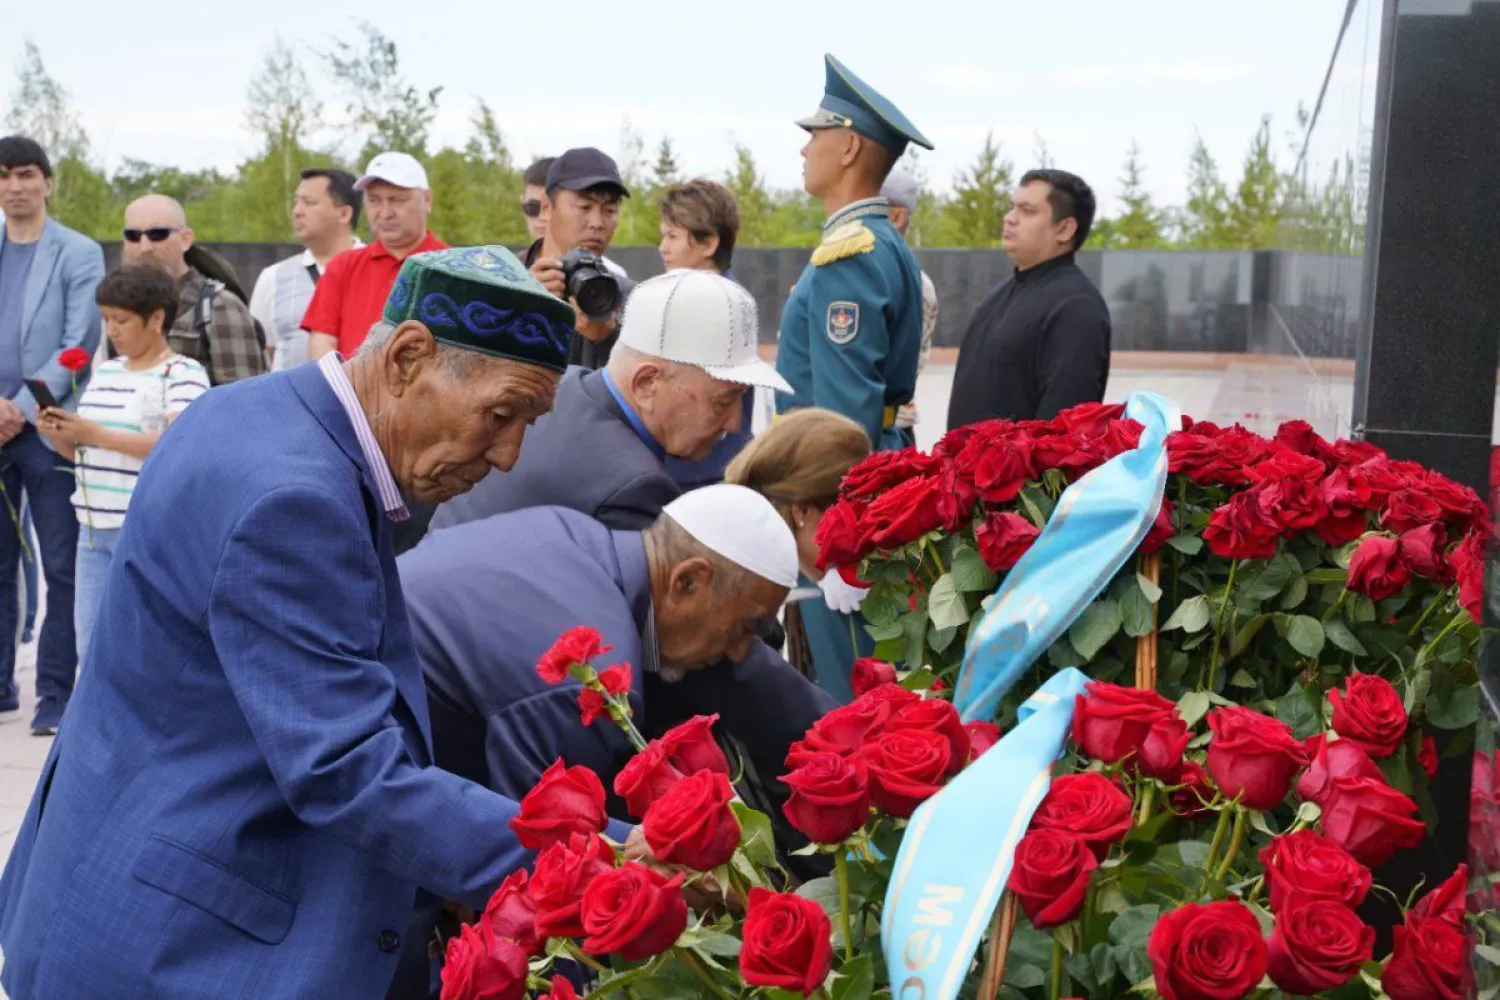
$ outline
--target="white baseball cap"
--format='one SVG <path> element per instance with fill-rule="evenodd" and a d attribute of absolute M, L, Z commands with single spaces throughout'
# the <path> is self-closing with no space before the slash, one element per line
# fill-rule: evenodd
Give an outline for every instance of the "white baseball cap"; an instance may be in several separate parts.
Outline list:
<path fill-rule="evenodd" d="M 918 202 L 919 186 L 914 176 L 905 170 L 897 169 L 890 173 L 880 192 L 880 196 L 886 198 L 891 204 L 914 211 Z"/>
<path fill-rule="evenodd" d="M 793 388 L 758 353 L 758 311 L 753 297 L 738 284 L 714 272 L 678 269 L 640 283 L 625 302 L 619 342 L 645 355 L 701 368 L 714 378 L 789 393 Z"/>
<path fill-rule="evenodd" d="M 798 580 L 799 564 L 796 541 L 786 522 L 767 498 L 755 491 L 739 485 L 716 484 L 684 493 L 663 507 L 662 512 L 702 545 L 742 568 L 776 585 L 788 588 L 795 587 Z"/>
<path fill-rule="evenodd" d="M 364 191 L 370 183 L 377 180 L 386 182 L 400 188 L 423 190 L 430 189 L 426 172 L 422 165 L 415 157 L 403 152 L 388 151 L 376 155 L 369 163 L 364 173 L 355 184 L 356 191 Z"/>

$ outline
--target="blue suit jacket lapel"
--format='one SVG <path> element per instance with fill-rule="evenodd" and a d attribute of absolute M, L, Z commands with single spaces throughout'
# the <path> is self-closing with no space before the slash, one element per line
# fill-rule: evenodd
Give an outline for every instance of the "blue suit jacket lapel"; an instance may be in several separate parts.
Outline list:
<path fill-rule="evenodd" d="M 375 481 L 348 415 L 316 363 L 307 363 L 292 369 L 288 374 L 297 393 L 312 414 L 354 465 L 359 469 L 367 503 L 374 512 L 375 539 L 382 567 L 391 582 L 399 586 L 389 522 L 385 517 Z M 392 670 L 398 690 L 411 711 L 431 762 L 432 745 L 424 682 L 420 671 Z"/>
<path fill-rule="evenodd" d="M 21 327 L 23 343 L 29 334 L 30 328 L 50 281 L 62 249 L 62 241 L 55 222 L 49 219 L 45 225 L 28 276 L 23 307 Z M 0 241 L 5 238 L 0 234 Z"/>

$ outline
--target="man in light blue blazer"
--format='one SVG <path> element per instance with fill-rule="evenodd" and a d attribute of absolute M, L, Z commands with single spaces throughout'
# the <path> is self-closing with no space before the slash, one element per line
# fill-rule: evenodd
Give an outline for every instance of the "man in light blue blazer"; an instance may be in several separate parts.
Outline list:
<path fill-rule="evenodd" d="M 11 997 L 43 1000 L 224 1000 L 380 998 L 392 980 L 420 889 L 477 908 L 527 856 L 509 829 L 515 802 L 433 766 L 428 708 L 392 547 L 392 525 L 408 515 L 405 497 L 433 504 L 464 492 L 489 471 L 513 466 L 528 424 L 551 407 L 574 319 L 502 248 L 471 247 L 411 256 L 403 266 L 383 316 L 353 360 L 339 357 L 214 389 L 173 423 L 144 465 L 114 558 L 83 674 L 0 880 L 0 983 Z"/>
<path fill-rule="evenodd" d="M 0 239 L 0 480 L 11 514 L 0 511 L 0 711 L 16 711 L 20 704 L 14 678 L 18 562 L 21 546 L 14 515 L 24 489 L 35 524 L 47 589 L 47 602 L 37 655 L 37 706 L 31 729 L 38 735 L 54 734 L 72 692 L 77 664 L 73 623 L 74 577 L 78 522 L 70 500 L 75 487 L 71 457 L 57 454 L 35 429 L 38 405 L 22 379 L 45 381 L 57 401 L 71 410 L 89 372 L 71 373 L 59 361 L 62 351 L 76 347 L 92 357 L 100 339 L 100 319 L 93 293 L 105 270 L 100 244 L 48 218 L 46 201 L 51 191 L 51 167 L 44 150 L 33 140 L 18 136 L 0 137 L 0 204 L 6 220 Z"/>

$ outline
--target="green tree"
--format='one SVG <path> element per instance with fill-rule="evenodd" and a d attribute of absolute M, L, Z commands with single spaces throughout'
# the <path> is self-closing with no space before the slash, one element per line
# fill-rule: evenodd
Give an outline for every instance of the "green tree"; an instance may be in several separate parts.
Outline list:
<path fill-rule="evenodd" d="M 1227 210 L 1228 232 L 1231 246 L 1243 249 L 1259 249 L 1275 246 L 1281 218 L 1282 198 L 1286 184 L 1271 151 L 1271 117 L 1265 115 L 1247 153 L 1241 179 Z"/>
<path fill-rule="evenodd" d="M 1200 135 L 1195 135 L 1195 142 L 1190 158 L 1187 200 L 1181 216 L 1182 222 L 1180 233 L 1182 246 L 1194 249 L 1217 249 L 1233 246 L 1232 237 L 1228 229 L 1227 203 L 1228 199 L 1224 184 L 1219 176 L 1217 164 Z"/>
<path fill-rule="evenodd" d="M 1034 134 L 1034 141 L 1033 160 L 1035 169 L 1051 169 L 1056 166 L 1049 147 L 1041 133 L 1037 130 Z"/>
<path fill-rule="evenodd" d="M 1010 208 L 1010 191 L 1013 185 L 1013 163 L 1002 158 L 999 146 L 990 132 L 972 166 L 955 177 L 954 190 L 944 210 L 945 234 L 949 246 L 998 248 L 1001 244 L 1004 217 Z"/>
<path fill-rule="evenodd" d="M 420 158 L 427 157 L 431 126 L 436 116 L 441 86 L 423 91 L 402 76 L 396 43 L 385 37 L 372 23 L 360 22 L 361 39 L 356 43 L 337 39 L 333 50 L 321 54 L 330 74 L 347 98 L 346 110 L 352 137 L 362 144 L 358 156 L 360 164 L 384 149 L 403 151 Z"/>
<path fill-rule="evenodd" d="M 470 135 L 461 149 L 444 148 L 429 159 L 427 168 L 435 202 L 430 222 L 434 232 L 446 241 L 458 245 L 488 244 L 519 245 L 529 242 L 519 204 L 523 186 L 522 171 L 516 167 L 493 110 L 481 99 L 470 117 Z"/>
<path fill-rule="evenodd" d="M 6 131 L 31 137 L 45 149 L 53 167 L 52 190 L 48 212 L 59 221 L 100 239 L 119 229 L 120 214 L 104 174 L 90 163 L 89 137 L 71 107 L 68 91 L 47 71 L 37 46 L 27 39 L 17 70 L 17 80 L 4 119 Z"/>
<path fill-rule="evenodd" d="M 1157 209 L 1144 185 L 1144 171 L 1139 145 L 1132 140 L 1120 180 L 1121 186 L 1120 199 L 1123 211 L 1113 220 L 1113 246 L 1123 249 L 1159 249 L 1164 243 L 1162 212 Z"/>
<path fill-rule="evenodd" d="M 659 200 L 661 188 L 655 180 L 654 163 L 651 168 L 646 167 L 642 158 L 645 147 L 645 141 L 626 118 L 621 127 L 619 166 L 622 177 L 632 196 L 621 203 L 619 219 L 613 243 L 620 246 L 655 246 L 659 240 Z"/>
<path fill-rule="evenodd" d="M 737 246 L 761 246 L 776 245 L 775 204 L 762 176 L 759 172 L 751 150 L 744 143 L 734 142 L 734 163 L 723 181 L 736 198 L 741 225 Z"/>
<path fill-rule="evenodd" d="M 657 154 L 651 168 L 651 181 L 654 187 L 660 190 L 679 182 L 681 178 L 681 172 L 670 137 L 663 136 L 657 148 Z"/>

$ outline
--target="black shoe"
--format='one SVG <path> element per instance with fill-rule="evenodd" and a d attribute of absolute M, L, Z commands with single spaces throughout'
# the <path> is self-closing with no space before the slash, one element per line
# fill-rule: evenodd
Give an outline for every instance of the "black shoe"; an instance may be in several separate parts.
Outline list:
<path fill-rule="evenodd" d="M 36 736 L 51 736 L 56 735 L 66 706 L 59 704 L 55 698 L 46 697 L 39 701 L 32 724 L 32 734 Z"/>

